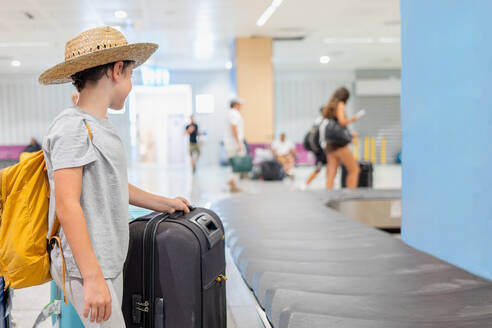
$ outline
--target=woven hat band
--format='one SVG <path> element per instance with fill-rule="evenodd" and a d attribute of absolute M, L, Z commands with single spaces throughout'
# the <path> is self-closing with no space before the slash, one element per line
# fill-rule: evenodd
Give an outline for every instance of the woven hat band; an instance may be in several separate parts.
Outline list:
<path fill-rule="evenodd" d="M 111 48 L 129 45 L 128 42 L 122 33 L 115 29 L 108 26 L 107 27 L 91 29 L 80 34 L 66 43 L 65 52 L 65 61 L 71 60 L 80 56 Z"/>

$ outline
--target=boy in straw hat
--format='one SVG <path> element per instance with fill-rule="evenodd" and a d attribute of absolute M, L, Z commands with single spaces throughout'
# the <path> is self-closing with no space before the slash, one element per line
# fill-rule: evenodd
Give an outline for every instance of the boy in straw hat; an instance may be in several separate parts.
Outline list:
<path fill-rule="evenodd" d="M 51 268 L 52 276 L 58 286 L 62 287 L 62 253 L 65 259 L 67 271 L 66 289 L 68 297 L 77 311 L 85 327 L 125 327 L 121 306 L 123 290 L 122 272 L 127 253 L 129 239 L 128 216 L 128 203 L 153 210 L 172 213 L 177 210 L 189 212 L 187 200 L 180 198 L 171 199 L 145 192 L 128 183 L 126 161 L 123 145 L 113 126 L 107 118 L 107 108 L 122 109 L 126 98 L 132 87 L 131 77 L 133 69 L 143 63 L 154 53 L 158 46 L 152 43 L 128 44 L 122 33 L 110 27 L 99 27 L 82 33 L 66 43 L 64 62 L 45 71 L 39 78 L 40 84 L 55 84 L 72 82 L 80 94 L 77 105 L 61 112 L 54 120 L 43 143 L 51 191 L 49 218 L 50 231 L 56 215 L 61 225 L 59 233 L 62 243 L 62 252 L 55 245 L 51 253 L 52 263 Z"/>

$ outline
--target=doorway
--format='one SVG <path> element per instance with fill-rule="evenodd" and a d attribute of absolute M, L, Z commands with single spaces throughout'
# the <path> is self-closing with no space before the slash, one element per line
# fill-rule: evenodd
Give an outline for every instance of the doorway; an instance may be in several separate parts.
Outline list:
<path fill-rule="evenodd" d="M 185 165 L 187 159 L 186 154 L 187 147 L 184 135 L 184 128 L 186 120 L 192 113 L 192 91 L 190 85 L 171 85 L 158 87 L 140 86 L 134 87 L 130 97 L 129 107 L 130 111 L 131 159 L 135 162 L 155 165 L 161 167 L 177 167 Z"/>

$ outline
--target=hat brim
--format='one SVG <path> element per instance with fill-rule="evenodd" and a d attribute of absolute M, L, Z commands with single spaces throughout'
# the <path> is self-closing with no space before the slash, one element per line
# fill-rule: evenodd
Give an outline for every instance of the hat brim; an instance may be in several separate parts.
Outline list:
<path fill-rule="evenodd" d="M 110 48 L 83 55 L 56 65 L 50 68 L 41 74 L 38 79 L 39 83 L 44 85 L 57 84 L 72 82 L 71 76 L 76 73 L 84 70 L 113 62 L 130 60 L 134 62 L 134 68 L 144 63 L 157 49 L 158 45 L 154 43 L 136 43 L 127 45 Z"/>

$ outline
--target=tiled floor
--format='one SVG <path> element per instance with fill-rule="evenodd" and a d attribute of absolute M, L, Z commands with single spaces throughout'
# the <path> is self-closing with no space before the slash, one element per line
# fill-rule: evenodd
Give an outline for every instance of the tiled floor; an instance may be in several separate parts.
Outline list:
<path fill-rule="evenodd" d="M 216 167 L 199 168 L 198 172 L 193 176 L 188 168 L 174 168 L 164 169 L 146 165 L 138 165 L 129 169 L 129 181 L 146 190 L 171 197 L 184 196 L 197 206 L 206 206 L 210 202 L 230 196 L 226 186 L 227 174 L 227 169 Z M 249 289 L 245 285 L 230 256 L 227 251 L 227 273 L 229 278 L 227 291 L 228 307 L 228 328 L 259 328 L 264 327 L 258 313 L 258 307 L 254 297 Z M 16 291 L 14 295 L 14 304 L 13 317 L 17 328 L 31 328 L 37 315 L 49 301 L 49 284 L 44 285 Z M 293 190 L 300 188 L 312 169 L 307 167 L 295 168 L 295 180 L 286 179 L 282 182 L 241 181 L 241 187 L 245 192 L 254 193 L 281 188 Z M 401 167 L 396 165 L 375 166 L 374 179 L 374 188 L 401 188 Z M 321 173 L 309 188 L 314 189 L 324 188 L 324 172 Z M 39 328 L 46 328 L 51 327 L 50 323 L 46 322 Z M 340 184 L 337 176 L 336 189 Z"/>

